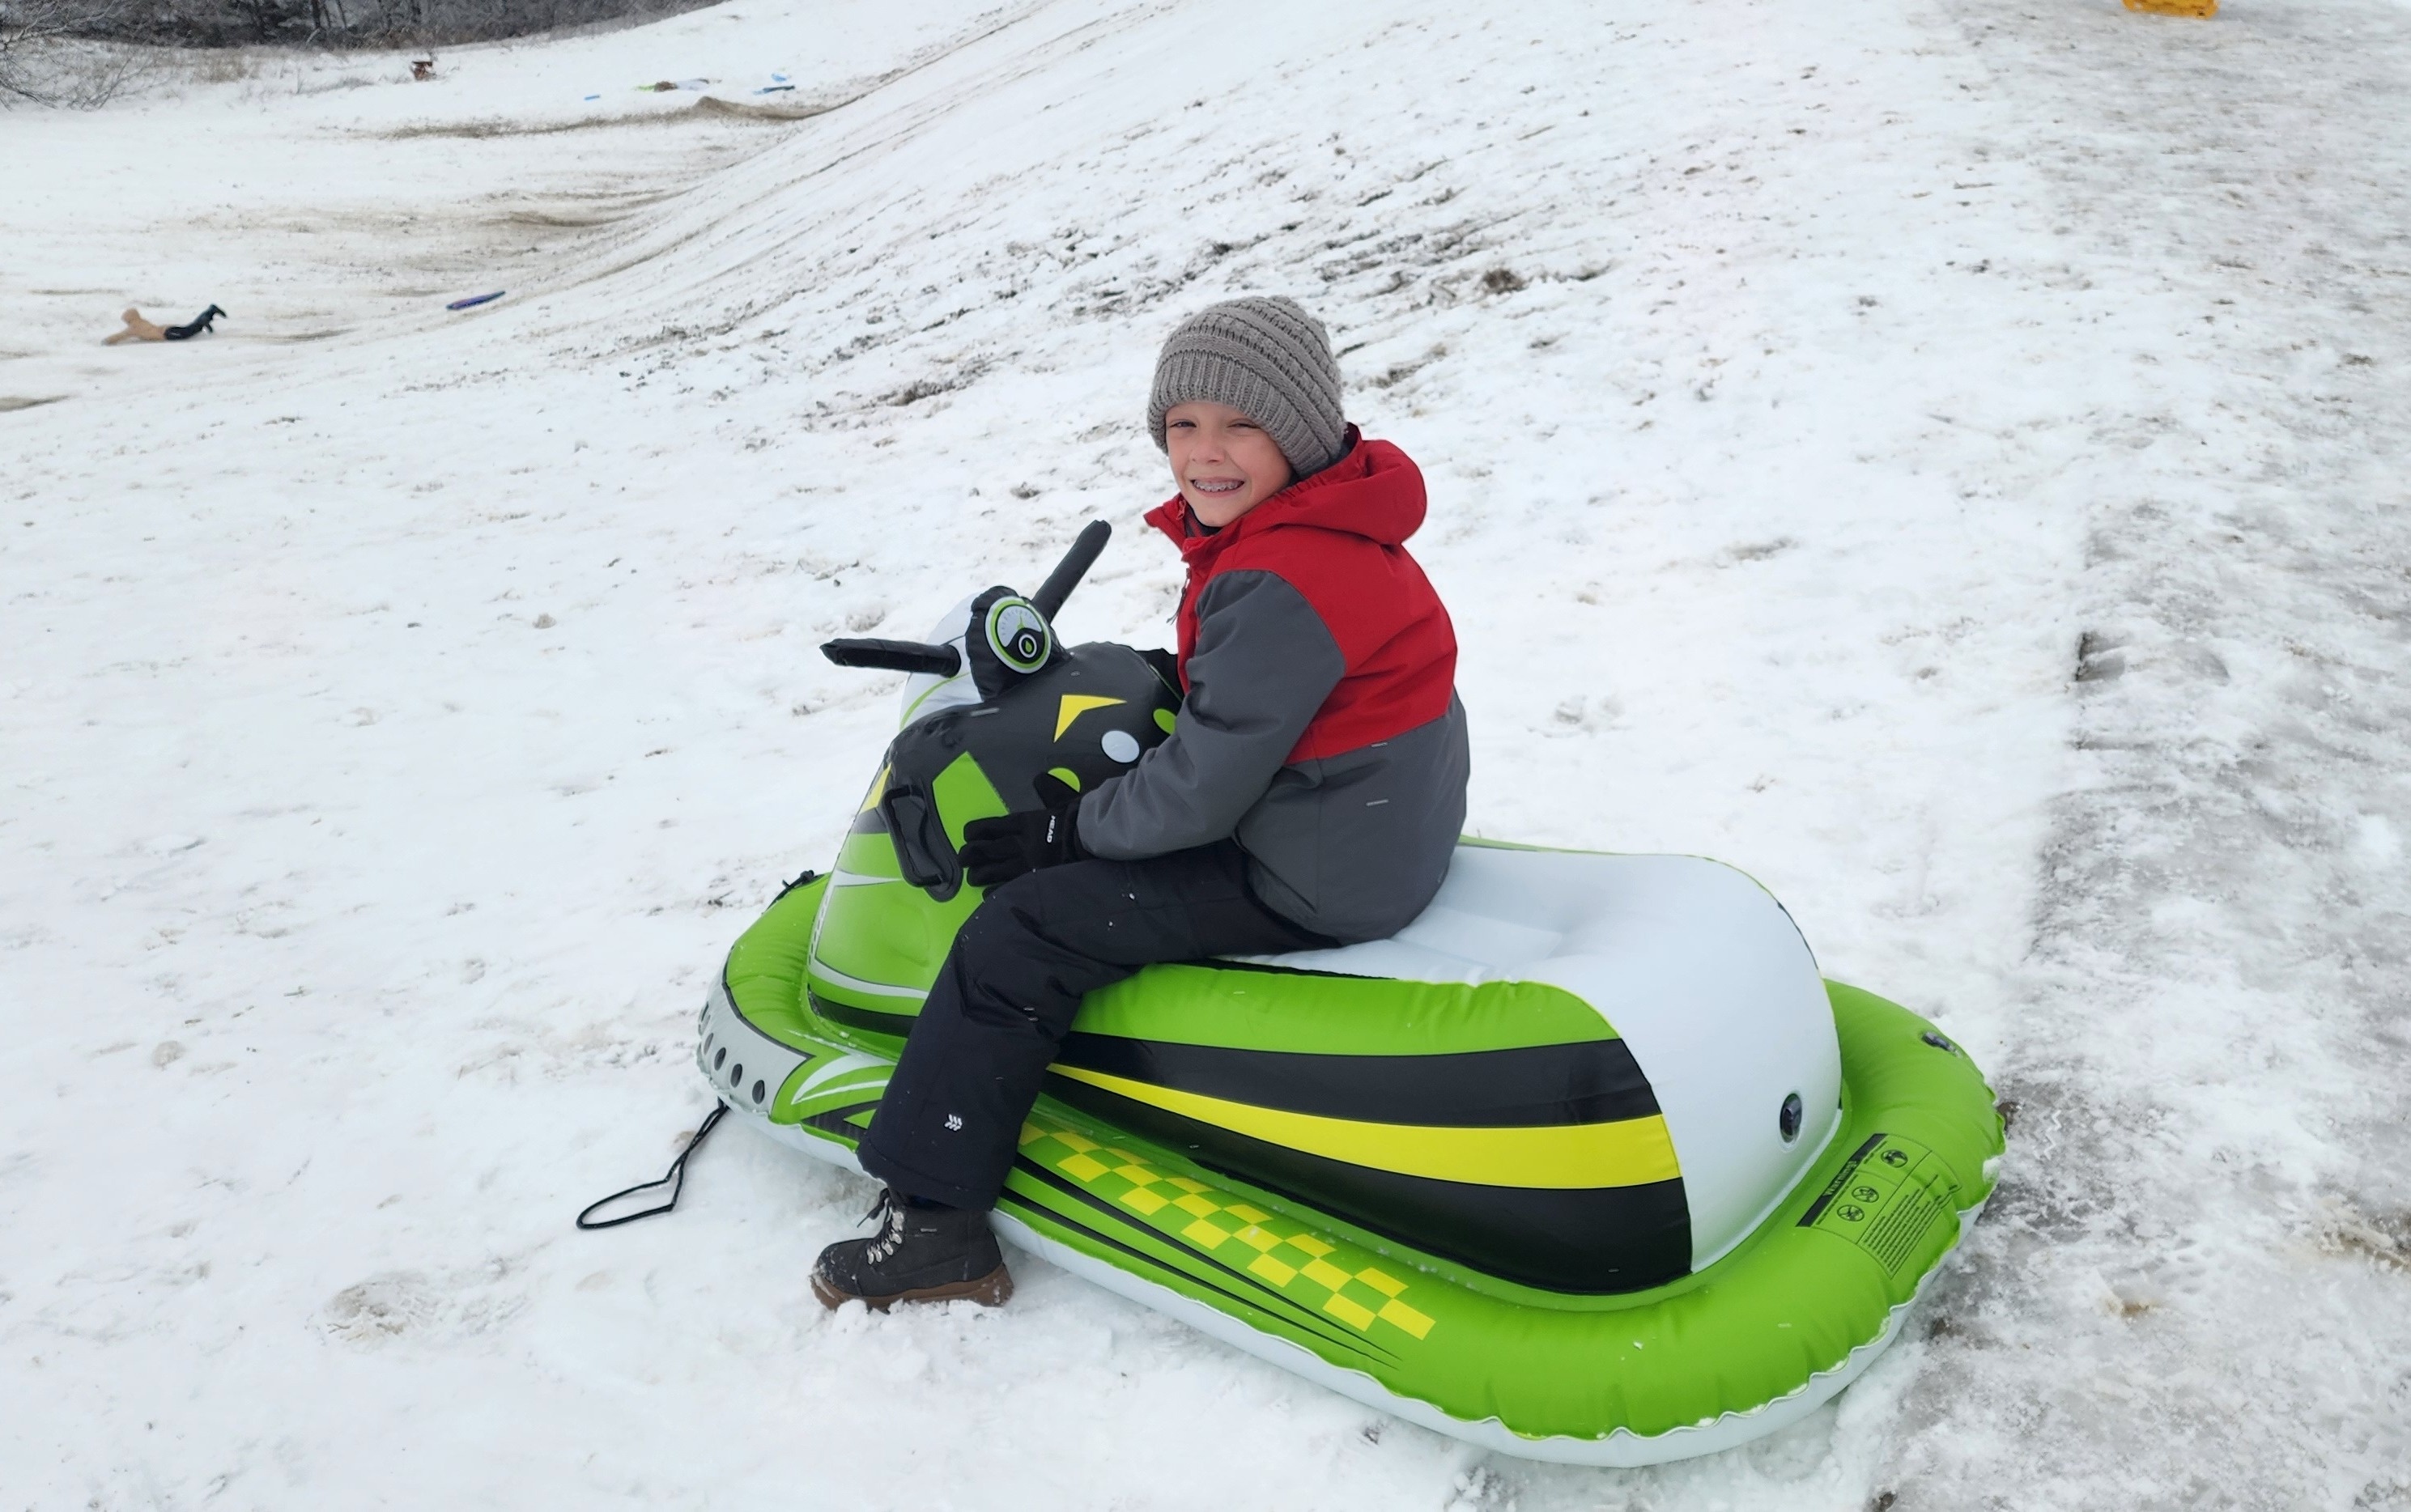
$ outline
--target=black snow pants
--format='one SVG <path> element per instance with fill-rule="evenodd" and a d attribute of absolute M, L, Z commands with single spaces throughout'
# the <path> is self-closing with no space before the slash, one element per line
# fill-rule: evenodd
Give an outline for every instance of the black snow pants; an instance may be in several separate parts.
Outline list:
<path fill-rule="evenodd" d="M 1275 913 L 1257 900 L 1247 884 L 1245 854 L 1227 841 L 1134 862 L 1090 859 L 1036 870 L 992 890 L 959 929 L 858 1152 L 862 1169 L 901 1193 L 959 1208 L 986 1210 L 997 1201 L 1045 1073 L 1086 994 L 1127 978 L 1147 964 L 1327 947 L 1335 943 Z"/>

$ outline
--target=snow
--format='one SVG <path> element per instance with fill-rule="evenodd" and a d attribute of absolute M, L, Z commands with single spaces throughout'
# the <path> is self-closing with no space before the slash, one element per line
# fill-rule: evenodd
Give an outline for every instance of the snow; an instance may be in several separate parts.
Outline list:
<path fill-rule="evenodd" d="M 2138 17 L 2102 0 L 2021 7 L 1410 3 L 874 5 L 741 0 L 645 28 L 442 53 L 435 83 L 409 84 L 404 58 L 255 59 L 90 116 L 0 113 L 0 994 L 18 1049 L 0 1079 L 0 1489 L 27 1505 L 798 1505 L 1855 1508 L 2411 1505 L 2411 1147 L 2406 625 L 2411 12 L 2392 0 L 2238 0 L 2211 22 Z M 1092 515 L 1118 534 L 1063 618 L 1073 638 L 1162 639 L 1177 570 L 1136 519 L 1166 488 L 1137 419 L 1154 344 L 1187 309 L 1235 291 L 1295 293 L 1333 326 L 1357 418 L 1424 463 L 1435 507 L 1417 548 L 1457 619 L 1483 835 L 1732 860 L 1785 898 L 1830 972 L 1935 1015 L 2017 1104 L 2002 1192 L 1900 1344 L 1830 1409 L 1739 1452 L 1629 1475 L 1502 1461 L 1373 1415 L 1029 1258 L 1006 1310 L 824 1315 L 802 1270 L 869 1205 L 869 1188 L 731 1129 L 699 1157 L 677 1216 L 597 1236 L 568 1228 L 585 1200 L 658 1171 L 706 1106 L 685 1040 L 720 953 L 786 875 L 826 864 L 892 720 L 896 678 L 829 668 L 813 648 L 831 633 L 911 633 L 986 581 L 1029 586 Z M 123 305 L 181 320 L 213 299 L 234 313 L 204 342 L 102 348 Z M 721 100 L 826 114 L 762 121 L 633 86 L 700 76 Z"/>

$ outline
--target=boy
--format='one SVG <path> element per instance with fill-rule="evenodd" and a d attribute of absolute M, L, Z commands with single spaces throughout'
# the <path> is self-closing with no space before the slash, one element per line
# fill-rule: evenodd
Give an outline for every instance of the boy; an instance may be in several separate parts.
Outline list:
<path fill-rule="evenodd" d="M 1174 733 L 1123 775 L 1039 810 L 971 822 L 961 852 L 969 881 L 991 890 L 960 929 L 858 1152 L 863 1169 L 885 1182 L 874 1237 L 829 1245 L 815 1264 L 812 1289 L 824 1303 L 1007 1298 L 1012 1284 L 986 1220 L 1011 1166 L 1022 1124 L 1084 996 L 1154 963 L 1325 947 L 1393 935 L 1425 909 L 1443 879 L 1464 816 L 1469 761 L 1465 717 L 1452 686 L 1456 647 L 1449 617 L 1402 542 L 1423 523 L 1425 498 L 1419 471 L 1395 445 L 1363 439 L 1343 417 L 1337 368 L 1322 324 L 1289 299 L 1254 298 L 1218 303 L 1178 326 L 1160 355 L 1149 401 L 1150 430 L 1170 459 L 1178 494 L 1147 517 L 1177 544 L 1189 572 L 1177 619 L 1178 669 L 1186 697 Z"/>

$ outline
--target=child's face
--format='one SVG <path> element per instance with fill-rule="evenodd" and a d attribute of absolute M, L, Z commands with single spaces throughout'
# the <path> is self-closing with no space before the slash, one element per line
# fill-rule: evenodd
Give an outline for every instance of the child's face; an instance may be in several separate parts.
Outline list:
<path fill-rule="evenodd" d="M 1226 526 L 1291 483 L 1293 474 L 1286 458 L 1265 431 L 1236 408 L 1198 400 L 1176 405 L 1165 413 L 1167 450 L 1176 487 L 1196 518 L 1212 529 Z"/>

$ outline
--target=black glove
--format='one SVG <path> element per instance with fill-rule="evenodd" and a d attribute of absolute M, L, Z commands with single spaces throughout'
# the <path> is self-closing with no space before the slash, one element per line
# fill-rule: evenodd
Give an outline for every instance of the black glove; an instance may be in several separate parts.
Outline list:
<path fill-rule="evenodd" d="M 989 889 L 1030 871 L 1086 857 L 1077 838 L 1078 792 L 1051 774 L 1041 774 L 1032 786 L 1044 808 L 968 821 L 958 854 L 968 882 Z"/>

